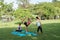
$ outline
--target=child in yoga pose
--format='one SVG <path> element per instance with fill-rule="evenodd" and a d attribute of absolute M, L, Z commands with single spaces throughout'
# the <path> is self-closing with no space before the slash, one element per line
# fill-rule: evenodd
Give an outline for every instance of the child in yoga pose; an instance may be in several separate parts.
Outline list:
<path fill-rule="evenodd" d="M 28 17 L 27 21 L 25 21 L 26 17 L 22 20 L 23 23 L 26 27 L 26 32 L 28 32 L 28 27 L 31 23 L 31 19 L 29 18 Z"/>

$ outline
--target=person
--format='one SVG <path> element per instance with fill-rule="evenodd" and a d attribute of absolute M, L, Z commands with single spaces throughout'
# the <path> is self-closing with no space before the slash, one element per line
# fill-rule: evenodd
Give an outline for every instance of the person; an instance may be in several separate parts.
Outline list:
<path fill-rule="evenodd" d="M 29 17 L 27 22 L 24 22 L 24 24 L 26 27 L 26 32 L 28 32 L 28 27 L 31 23 L 31 21 Z"/>
<path fill-rule="evenodd" d="M 28 27 L 31 23 L 31 19 L 29 18 L 25 17 L 24 19 L 21 19 L 23 24 L 26 26 L 26 32 L 28 32 Z M 27 18 L 27 20 L 25 19 Z"/>
<path fill-rule="evenodd" d="M 21 25 L 21 23 L 18 23 L 18 27 L 16 31 L 19 32 L 23 31 L 22 30 Z"/>
<path fill-rule="evenodd" d="M 41 33 L 43 33 L 42 30 L 41 22 L 39 17 L 37 15 L 36 20 L 36 24 L 38 28 L 37 29 L 37 33 L 38 33 L 40 29 Z"/>

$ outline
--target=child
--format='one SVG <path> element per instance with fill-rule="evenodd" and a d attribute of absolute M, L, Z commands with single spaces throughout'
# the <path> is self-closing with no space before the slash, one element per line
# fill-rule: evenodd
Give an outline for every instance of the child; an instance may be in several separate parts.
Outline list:
<path fill-rule="evenodd" d="M 23 24 L 26 26 L 26 32 L 28 32 L 28 26 L 29 26 L 31 22 L 30 18 L 28 18 L 27 22 L 26 19 L 28 17 L 23 18 L 25 19 L 21 19 Z"/>
<path fill-rule="evenodd" d="M 24 22 L 24 24 L 26 27 L 26 32 L 28 32 L 28 26 L 29 26 L 31 22 L 30 18 L 29 17 L 27 22 Z"/>
<path fill-rule="evenodd" d="M 19 32 L 21 32 L 22 31 L 21 27 L 21 23 L 19 23 L 19 25 L 16 31 Z"/>
<path fill-rule="evenodd" d="M 38 33 L 40 29 L 41 33 L 42 33 L 42 29 L 41 24 L 39 17 L 36 17 L 36 24 L 38 28 L 37 27 L 37 31 Z"/>

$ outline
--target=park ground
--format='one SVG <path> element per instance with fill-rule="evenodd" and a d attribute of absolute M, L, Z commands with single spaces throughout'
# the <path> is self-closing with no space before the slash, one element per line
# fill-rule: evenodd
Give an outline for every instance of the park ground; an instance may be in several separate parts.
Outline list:
<path fill-rule="evenodd" d="M 42 21 L 43 34 L 38 34 L 38 36 L 33 37 L 35 36 L 28 36 L 22 37 L 14 35 L 11 34 L 12 31 L 16 29 L 18 25 L 14 23 L 18 21 L 7 22 L 5 23 L 1 21 L 0 22 L 0 40 L 60 40 L 60 20 L 42 20 L 41 23 Z M 29 31 L 32 32 L 36 32 L 37 27 L 36 26 L 34 21 L 29 27 Z M 23 26 L 22 29 L 25 30 L 25 27 L 22 25 Z"/>

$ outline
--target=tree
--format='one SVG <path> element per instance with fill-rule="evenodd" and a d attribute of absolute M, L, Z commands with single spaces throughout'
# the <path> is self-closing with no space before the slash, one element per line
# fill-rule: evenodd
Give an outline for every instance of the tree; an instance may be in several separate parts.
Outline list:
<path fill-rule="evenodd" d="M 10 16 L 8 15 L 12 16 L 14 11 L 12 8 L 13 4 L 12 3 L 8 4 L 4 4 L 3 2 L 0 2 L 0 17 L 4 15 L 6 15 Z"/>
<path fill-rule="evenodd" d="M 52 2 L 57 2 L 57 0 L 52 0 Z"/>
<path fill-rule="evenodd" d="M 0 2 L 4 2 L 4 0 L 0 0 Z"/>
<path fill-rule="evenodd" d="M 20 8 L 20 4 L 23 8 L 27 8 L 29 4 L 29 0 L 17 0 L 17 1 L 19 5 Z"/>
<path fill-rule="evenodd" d="M 20 8 L 18 9 L 14 12 L 14 16 L 17 18 L 21 18 L 28 17 L 32 17 L 32 14 L 29 9 Z"/>
<path fill-rule="evenodd" d="M 3 2 L 0 2 L 0 18 L 1 16 L 3 12 L 2 13 L 3 9 L 3 5 L 4 6 Z"/>
<path fill-rule="evenodd" d="M 60 1 L 56 2 L 53 2 L 53 4 L 55 7 L 59 7 L 60 9 Z"/>
<path fill-rule="evenodd" d="M 37 4 L 33 7 L 32 11 L 33 9 L 32 13 L 36 15 L 39 15 L 40 17 L 43 16 L 47 18 L 51 18 L 50 19 L 52 18 L 53 19 L 55 15 L 59 15 L 60 11 L 60 8 L 53 5 L 53 3 L 39 3 L 41 4 Z"/>

